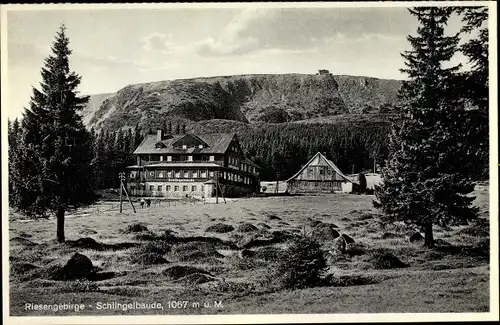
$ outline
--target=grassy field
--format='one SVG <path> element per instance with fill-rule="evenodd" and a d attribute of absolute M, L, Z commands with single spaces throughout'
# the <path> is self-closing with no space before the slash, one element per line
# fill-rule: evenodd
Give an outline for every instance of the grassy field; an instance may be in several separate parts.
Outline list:
<path fill-rule="evenodd" d="M 480 209 L 481 222 L 435 230 L 438 246 L 434 249 L 424 248 L 421 243 L 410 243 L 407 239 L 410 230 L 400 224 L 382 225 L 372 205 L 373 196 L 344 194 L 334 195 L 253 198 L 232 200 L 225 204 L 161 204 L 138 210 L 136 214 L 125 204 L 123 214 L 118 213 L 116 202 L 103 202 L 68 216 L 66 220 L 66 244 L 55 243 L 55 219 L 28 221 L 13 212 L 9 223 L 10 243 L 10 315 L 97 315 L 295 313 L 363 313 L 436 312 L 489 312 L 489 259 L 488 186 L 482 185 L 476 188 L 476 204 Z M 348 235 L 355 240 L 347 254 L 332 255 L 327 242 L 323 243 L 328 263 L 327 274 L 338 280 L 310 288 L 291 290 L 271 290 L 267 284 L 275 262 L 285 253 L 291 238 L 309 234 L 318 221 L 335 224 L 339 233 Z M 54 281 L 54 274 L 76 251 L 90 258 L 97 272 L 90 280 Z M 26 310 L 26 303 L 41 304 L 85 304 L 85 309 L 78 312 L 71 310 Z M 160 303 L 163 308 L 135 309 L 101 309 L 102 303 Z M 377 264 L 373 256 L 381 250 L 396 257 L 405 267 L 389 266 L 385 268 Z"/>

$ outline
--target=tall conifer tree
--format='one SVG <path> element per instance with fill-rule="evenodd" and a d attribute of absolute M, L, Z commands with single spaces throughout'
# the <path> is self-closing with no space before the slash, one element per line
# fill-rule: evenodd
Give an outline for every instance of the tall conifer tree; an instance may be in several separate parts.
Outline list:
<path fill-rule="evenodd" d="M 13 185 L 16 189 L 17 197 L 15 204 L 20 210 L 33 217 L 46 216 L 55 211 L 57 219 L 56 235 L 59 242 L 65 242 L 64 225 L 64 217 L 67 210 L 92 202 L 94 197 L 90 184 L 91 139 L 83 124 L 78 111 L 84 107 L 88 100 L 88 96 L 78 96 L 77 90 L 81 77 L 69 69 L 69 56 L 71 52 L 65 26 L 61 25 L 52 46 L 52 54 L 45 59 L 45 64 L 41 71 L 42 79 L 40 90 L 34 88 L 29 109 L 25 110 L 22 122 L 23 129 L 19 152 L 20 160 L 13 176 Z"/>
<path fill-rule="evenodd" d="M 466 196 L 474 189 L 468 172 L 460 162 L 467 144 L 466 139 L 459 131 L 464 125 L 461 116 L 463 110 L 455 96 L 454 82 L 459 66 L 443 67 L 456 52 L 459 40 L 458 35 L 444 36 L 444 29 L 453 10 L 445 7 L 418 7 L 409 11 L 418 19 L 420 25 L 417 30 L 417 36 L 407 36 L 413 49 L 402 54 L 405 59 L 406 68 L 401 70 L 409 76 L 409 80 L 403 83 L 400 95 L 404 103 L 400 113 L 400 122 L 395 125 L 390 137 L 390 153 L 387 166 L 383 171 L 383 185 L 376 190 L 378 202 L 374 202 L 384 213 L 385 222 L 401 221 L 418 226 L 425 232 L 425 245 L 431 248 L 434 244 L 433 233 L 433 225 L 446 225 L 452 222 L 462 222 L 476 218 L 476 209 L 471 207 L 472 197 Z"/>

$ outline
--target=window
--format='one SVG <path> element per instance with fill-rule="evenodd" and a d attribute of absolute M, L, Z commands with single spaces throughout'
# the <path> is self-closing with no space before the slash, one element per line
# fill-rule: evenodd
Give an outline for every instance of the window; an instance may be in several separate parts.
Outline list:
<path fill-rule="evenodd" d="M 167 161 L 170 162 L 172 161 L 172 156 L 168 155 L 170 156 L 167 156 Z"/>
<path fill-rule="evenodd" d="M 183 190 L 184 192 L 188 191 L 188 186 L 186 185 L 183 186 Z"/>
<path fill-rule="evenodd" d="M 160 156 L 160 161 L 163 161 L 164 157 L 165 156 Z"/>
<path fill-rule="evenodd" d="M 320 175 L 324 175 L 324 169 L 320 169 L 319 172 Z"/>
<path fill-rule="evenodd" d="M 201 173 L 201 177 L 204 178 L 208 177 L 207 176 L 207 173 L 204 169 Z"/>
<path fill-rule="evenodd" d="M 183 173 L 184 177 L 185 178 L 189 178 L 189 171 L 184 171 L 184 175 Z"/>
<path fill-rule="evenodd" d="M 227 172 L 224 172 L 224 179 L 228 179 L 228 175 Z"/>
<path fill-rule="evenodd" d="M 196 169 L 194 172 L 193 170 L 192 177 L 193 178 L 198 178 L 198 172 Z"/>
<path fill-rule="evenodd" d="M 201 157 L 202 162 L 203 161 L 208 161 L 208 156 L 204 155 Z"/>
<path fill-rule="evenodd" d="M 182 145 L 182 149 L 187 149 L 187 145 Z"/>
<path fill-rule="evenodd" d="M 175 171 L 175 178 L 180 178 L 180 171 Z"/>
<path fill-rule="evenodd" d="M 130 173 L 130 177 L 131 179 L 135 179 L 137 175 L 137 172 L 135 171 L 131 171 Z"/>
<path fill-rule="evenodd" d="M 151 192 L 154 191 L 154 186 L 152 185 L 151 184 L 149 189 Z"/>
<path fill-rule="evenodd" d="M 201 143 L 198 147 L 199 149 L 203 149 L 204 147 Z"/>
<path fill-rule="evenodd" d="M 193 160 L 193 156 L 188 156 L 188 161 L 192 162 Z"/>
<path fill-rule="evenodd" d="M 209 174 L 210 177 L 214 177 L 214 171 L 210 171 Z"/>
<path fill-rule="evenodd" d="M 209 158 L 209 161 L 214 161 L 215 160 L 215 156 L 211 155 Z"/>
<path fill-rule="evenodd" d="M 152 177 L 156 176 L 155 175 L 155 172 L 154 171 L 150 171 L 149 175 Z"/>
<path fill-rule="evenodd" d="M 196 190 L 196 186 L 192 186 L 191 189 L 192 192 L 195 192 Z"/>
<path fill-rule="evenodd" d="M 136 189 L 135 186 L 131 186 L 130 189 L 131 192 L 133 193 L 135 190 Z"/>
<path fill-rule="evenodd" d="M 166 186 L 166 191 L 171 191 L 171 186 L 169 185 Z"/>
<path fill-rule="evenodd" d="M 172 171 L 167 171 L 167 177 L 170 178 L 172 177 Z"/>
<path fill-rule="evenodd" d="M 179 186 L 174 186 L 174 191 L 179 191 Z"/>
<path fill-rule="evenodd" d="M 162 190 L 162 185 L 158 185 L 157 189 L 160 193 Z"/>
<path fill-rule="evenodd" d="M 158 178 L 164 178 L 164 171 L 159 171 L 158 174 Z"/>

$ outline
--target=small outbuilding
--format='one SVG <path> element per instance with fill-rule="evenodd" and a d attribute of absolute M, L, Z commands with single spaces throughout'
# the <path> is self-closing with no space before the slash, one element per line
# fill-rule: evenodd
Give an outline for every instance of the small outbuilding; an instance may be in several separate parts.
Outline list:
<path fill-rule="evenodd" d="M 287 180 L 288 189 L 288 193 L 351 193 L 353 189 L 353 184 L 356 184 L 356 180 L 351 179 L 342 173 L 338 167 L 330 160 L 325 157 L 322 153 L 318 152 L 315 156 L 310 159 L 297 173 Z"/>

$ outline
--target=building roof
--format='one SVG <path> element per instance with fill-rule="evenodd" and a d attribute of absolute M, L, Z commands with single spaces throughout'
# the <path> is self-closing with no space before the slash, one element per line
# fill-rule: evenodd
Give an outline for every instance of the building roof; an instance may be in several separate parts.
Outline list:
<path fill-rule="evenodd" d="M 170 138 L 157 141 L 157 135 L 153 134 L 147 135 L 136 149 L 133 154 L 181 154 L 190 153 L 213 154 L 224 154 L 228 148 L 235 135 L 234 133 L 218 133 L 214 134 L 190 134 L 190 135 L 200 139 L 209 146 L 201 149 L 197 148 L 180 149 L 174 148 L 173 144 L 184 138 L 188 134 L 174 135 Z M 156 146 L 160 142 L 164 145 L 160 148 L 156 148 Z"/>
<path fill-rule="evenodd" d="M 321 152 L 319 152 L 313 156 L 299 171 L 287 180 L 287 181 L 291 181 L 292 180 L 301 174 L 304 169 L 314 161 L 316 157 L 320 157 L 324 159 L 331 168 L 339 175 L 344 179 L 350 182 L 354 183 L 353 180 L 348 177 L 342 173 L 338 167 L 330 160 L 325 157 Z"/>

